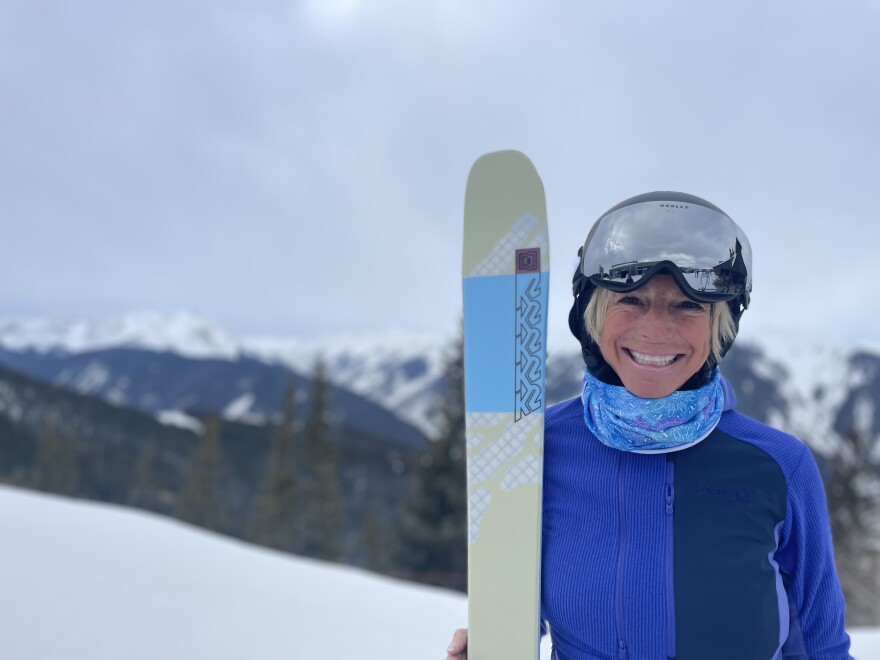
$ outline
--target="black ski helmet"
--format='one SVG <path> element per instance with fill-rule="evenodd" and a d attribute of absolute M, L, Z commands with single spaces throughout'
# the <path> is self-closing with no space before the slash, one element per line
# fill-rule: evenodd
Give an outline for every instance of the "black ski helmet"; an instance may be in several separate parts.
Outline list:
<path fill-rule="evenodd" d="M 658 191 L 631 197 L 605 212 L 594 224 L 579 254 L 580 260 L 573 278 L 574 301 L 569 316 L 569 328 L 580 343 L 586 366 L 597 377 L 619 385 L 619 380 L 602 356 L 597 344 L 584 327 L 584 314 L 588 303 L 597 286 L 618 292 L 637 290 L 658 273 L 671 275 L 687 297 L 702 303 L 727 302 L 737 329 L 740 317 L 749 304 L 752 281 L 751 249 L 747 236 L 726 213 L 706 200 L 680 192 Z M 717 362 L 711 353 L 706 364 L 683 388 L 698 387 L 707 381 Z M 721 355 L 725 355 L 733 340 L 721 346 Z"/>

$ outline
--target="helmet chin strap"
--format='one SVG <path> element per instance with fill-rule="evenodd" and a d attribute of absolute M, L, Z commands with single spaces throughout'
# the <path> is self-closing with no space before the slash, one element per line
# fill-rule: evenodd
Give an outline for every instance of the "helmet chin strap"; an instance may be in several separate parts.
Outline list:
<path fill-rule="evenodd" d="M 587 333 L 583 318 L 590 299 L 596 288 L 590 279 L 581 274 L 579 267 L 575 272 L 572 282 L 574 298 L 568 320 L 570 331 L 580 343 L 585 366 L 594 377 L 610 385 L 624 386 L 618 375 L 602 356 L 600 348 L 592 336 Z M 697 389 L 705 385 L 711 380 L 712 374 L 718 362 L 711 353 L 705 363 L 679 389 L 684 391 Z M 744 310 L 736 299 L 728 302 L 736 331 L 738 331 L 739 320 Z M 721 348 L 721 358 L 726 354 L 733 342 L 732 340 L 723 344 Z"/>

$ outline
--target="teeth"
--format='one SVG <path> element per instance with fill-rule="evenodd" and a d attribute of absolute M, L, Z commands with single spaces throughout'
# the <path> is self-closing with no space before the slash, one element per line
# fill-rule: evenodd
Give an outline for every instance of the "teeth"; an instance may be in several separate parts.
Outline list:
<path fill-rule="evenodd" d="M 629 352 L 635 362 L 649 366 L 665 366 L 672 363 L 675 359 L 677 355 L 658 356 L 639 353 L 629 348 Z"/>

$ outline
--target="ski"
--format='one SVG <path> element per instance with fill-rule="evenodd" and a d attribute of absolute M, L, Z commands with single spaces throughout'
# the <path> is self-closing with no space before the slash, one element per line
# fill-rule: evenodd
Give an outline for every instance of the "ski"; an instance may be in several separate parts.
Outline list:
<path fill-rule="evenodd" d="M 468 178 L 465 198 L 463 268 L 465 391 L 468 491 L 468 660 L 535 660 L 539 655 L 542 482 L 549 257 L 545 197 L 542 183 L 530 159 L 515 150 L 485 154 L 474 163 Z"/>

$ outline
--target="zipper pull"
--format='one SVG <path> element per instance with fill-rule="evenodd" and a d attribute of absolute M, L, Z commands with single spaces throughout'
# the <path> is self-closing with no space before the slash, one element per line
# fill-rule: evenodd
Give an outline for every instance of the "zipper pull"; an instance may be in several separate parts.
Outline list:
<path fill-rule="evenodd" d="M 672 484 L 667 484 L 666 489 L 665 508 L 667 514 L 672 515 L 674 510 L 673 506 L 674 502 L 674 489 Z"/>
<path fill-rule="evenodd" d="M 628 656 L 627 651 L 626 642 L 623 640 L 618 640 L 618 656 L 619 660 L 626 660 Z"/>

